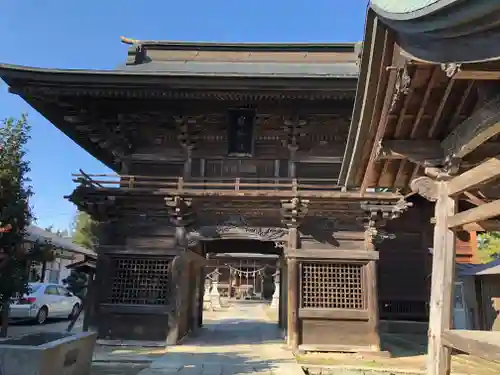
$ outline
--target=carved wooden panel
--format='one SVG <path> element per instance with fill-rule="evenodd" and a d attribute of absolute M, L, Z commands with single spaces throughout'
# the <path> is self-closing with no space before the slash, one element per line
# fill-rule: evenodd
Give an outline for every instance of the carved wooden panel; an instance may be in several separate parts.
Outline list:
<path fill-rule="evenodd" d="M 274 160 L 242 159 L 210 159 L 206 161 L 205 173 L 205 177 L 274 177 L 274 168 L 275 162 Z"/>
<path fill-rule="evenodd" d="M 145 259 L 118 257 L 110 259 L 109 279 L 110 289 L 105 302 L 112 304 L 151 305 L 164 305 L 168 303 L 169 286 L 168 271 L 170 260 L 154 258 Z"/>
<path fill-rule="evenodd" d="M 363 274 L 363 265 L 357 264 L 323 263 L 301 263 L 301 308 L 308 308 L 350 309 L 359 310 L 366 310 L 365 285 Z"/>

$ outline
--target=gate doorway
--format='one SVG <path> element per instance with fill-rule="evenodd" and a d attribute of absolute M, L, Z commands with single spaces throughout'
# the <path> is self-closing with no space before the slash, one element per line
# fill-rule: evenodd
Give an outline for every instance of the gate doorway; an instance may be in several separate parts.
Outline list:
<path fill-rule="evenodd" d="M 249 239 L 224 239 L 204 242 L 203 246 L 208 262 L 205 268 L 204 310 L 203 314 L 204 322 L 208 319 L 212 322 L 214 313 L 232 311 L 231 307 L 249 305 L 247 304 L 257 305 L 271 316 L 275 317 L 274 321 L 278 324 L 279 310 L 279 301 L 282 294 L 280 287 L 280 269 L 282 249 L 275 246 L 274 242 Z"/>

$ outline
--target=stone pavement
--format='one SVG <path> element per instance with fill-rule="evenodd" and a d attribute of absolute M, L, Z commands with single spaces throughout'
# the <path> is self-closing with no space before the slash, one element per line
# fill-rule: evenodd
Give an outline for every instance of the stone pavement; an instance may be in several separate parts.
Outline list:
<path fill-rule="evenodd" d="M 276 323 L 271 321 L 265 311 L 267 305 L 253 301 L 234 302 L 229 306 L 214 312 L 205 312 L 205 323 L 203 329 L 199 330 L 195 337 L 188 337 L 180 345 L 167 348 L 167 353 L 154 360 L 148 368 L 140 371 L 138 375 L 237 375 L 241 374 L 284 375 L 303 375 L 304 373 L 291 352 L 284 348 L 284 341 Z"/>

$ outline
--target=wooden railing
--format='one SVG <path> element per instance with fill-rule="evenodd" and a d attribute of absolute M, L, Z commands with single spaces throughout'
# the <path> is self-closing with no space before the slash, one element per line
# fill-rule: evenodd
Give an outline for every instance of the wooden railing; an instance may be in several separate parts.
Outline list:
<path fill-rule="evenodd" d="M 337 183 L 337 179 L 281 178 L 214 178 L 200 177 L 185 179 L 182 177 L 169 177 L 147 176 L 127 175 L 95 174 L 91 175 L 82 172 L 78 174 L 73 174 L 73 181 L 88 187 L 92 187 L 98 190 L 117 189 L 140 191 L 162 190 L 169 191 L 198 191 L 202 190 L 209 191 L 231 191 L 235 192 L 256 191 L 278 191 L 301 192 L 328 191 L 340 191 L 341 187 Z"/>

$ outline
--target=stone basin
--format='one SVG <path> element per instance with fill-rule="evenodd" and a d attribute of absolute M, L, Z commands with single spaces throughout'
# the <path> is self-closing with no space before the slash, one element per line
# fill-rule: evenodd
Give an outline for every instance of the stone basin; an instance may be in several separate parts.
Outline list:
<path fill-rule="evenodd" d="M 0 375 L 89 375 L 91 367 L 93 353 L 97 337 L 97 333 L 80 333 L 76 334 L 61 332 L 44 332 L 24 335 L 0 340 Z"/>

